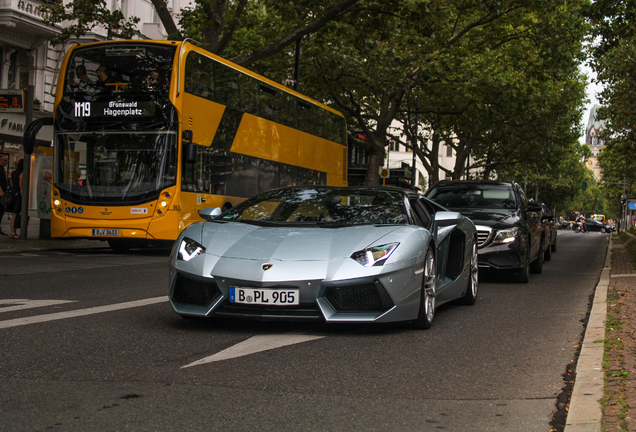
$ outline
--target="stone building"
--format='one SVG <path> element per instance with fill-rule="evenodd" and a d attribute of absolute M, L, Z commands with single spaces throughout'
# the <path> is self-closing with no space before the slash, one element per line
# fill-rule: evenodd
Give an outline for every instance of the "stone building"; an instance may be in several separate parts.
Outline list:
<path fill-rule="evenodd" d="M 598 156 L 604 148 L 604 142 L 603 133 L 605 130 L 605 121 L 601 121 L 597 120 L 597 113 L 598 105 L 594 105 L 591 110 L 590 113 L 587 126 L 585 132 L 585 141 L 592 153 L 590 158 L 586 162 L 586 166 L 593 172 L 596 179 L 600 181 L 602 174 L 601 169 L 598 163 Z"/>

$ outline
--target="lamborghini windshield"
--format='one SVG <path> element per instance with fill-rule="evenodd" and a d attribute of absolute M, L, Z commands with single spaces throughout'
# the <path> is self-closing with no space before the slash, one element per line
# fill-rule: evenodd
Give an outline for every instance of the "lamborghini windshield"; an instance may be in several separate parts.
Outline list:
<path fill-rule="evenodd" d="M 301 224 L 327 226 L 378 224 L 407 224 L 408 220 L 404 199 L 401 193 L 374 189 L 351 188 L 309 187 L 311 188 L 291 188 L 274 190 L 257 196 L 232 209 L 218 217 L 218 221 L 237 221 L 247 223 L 283 225 L 287 224 L 296 225 Z"/>

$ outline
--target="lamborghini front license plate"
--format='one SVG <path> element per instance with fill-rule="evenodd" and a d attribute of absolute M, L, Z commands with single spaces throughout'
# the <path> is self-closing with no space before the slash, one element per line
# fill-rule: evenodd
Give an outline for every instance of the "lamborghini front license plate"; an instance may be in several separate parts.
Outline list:
<path fill-rule="evenodd" d="M 299 290 L 295 289 L 265 289 L 236 287 L 230 287 L 230 302 L 233 303 L 282 306 L 299 305 Z"/>

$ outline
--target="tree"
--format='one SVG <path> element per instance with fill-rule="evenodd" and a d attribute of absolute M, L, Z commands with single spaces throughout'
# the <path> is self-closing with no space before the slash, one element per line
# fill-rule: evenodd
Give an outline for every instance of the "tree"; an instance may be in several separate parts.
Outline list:
<path fill-rule="evenodd" d="M 74 37 L 79 38 L 90 32 L 97 26 L 103 26 L 107 31 L 107 39 L 121 38 L 126 39 L 131 38 L 136 32 L 136 25 L 140 19 L 136 17 L 125 18 L 120 10 L 116 9 L 112 11 L 107 7 L 105 0 L 75 0 L 66 4 L 59 2 L 52 2 L 39 6 L 39 10 L 43 12 L 43 20 L 45 24 L 54 25 L 67 21 L 71 23 L 62 28 L 59 34 L 51 36 L 50 41 L 54 44 L 62 44 Z"/>
<path fill-rule="evenodd" d="M 379 167 L 383 161 L 389 126 L 402 114 L 404 97 L 419 86 L 422 99 L 437 95 L 448 94 L 448 89 L 468 81 L 461 72 L 463 67 L 481 54 L 486 62 L 487 53 L 519 36 L 519 29 L 510 23 L 525 19 L 528 8 L 538 8 L 543 2 L 524 1 L 478 2 L 448 1 L 413 1 L 366 2 L 336 22 L 331 22 L 329 30 L 312 38 L 311 69 L 317 71 L 324 83 L 322 89 L 316 89 L 316 93 L 328 94 L 327 100 L 333 100 L 336 106 L 348 115 L 365 134 L 371 146 L 369 167 L 365 184 L 379 183 Z M 426 147 L 420 146 L 418 153 L 427 167 L 434 171 L 437 154 L 433 151 L 426 162 Z M 439 136 L 441 140 L 450 135 L 450 124 Z M 423 119 L 423 124 L 433 125 L 435 118 Z M 440 115 L 438 111 L 430 110 L 431 114 Z M 474 69 L 470 69 L 473 76 L 478 72 Z M 443 108 L 453 105 L 447 102 Z"/>
<path fill-rule="evenodd" d="M 445 79 L 423 85 L 418 98 L 423 101 L 420 116 L 424 121 L 425 136 L 419 140 L 429 139 L 430 149 L 421 148 L 420 155 L 433 183 L 438 180 L 439 167 L 436 166 L 439 142 L 452 147 L 456 157 L 456 165 L 450 169 L 441 168 L 453 179 L 460 179 L 469 167 L 473 175 L 484 179 L 502 175 L 518 164 L 522 171 L 534 172 L 556 164 L 570 152 L 578 139 L 582 103 L 584 99 L 584 80 L 578 69 L 586 27 L 578 11 L 585 2 L 570 2 L 566 5 L 551 3 L 524 13 L 515 19 L 508 18 L 500 23 L 515 29 L 507 33 L 508 39 L 484 39 L 466 38 L 460 47 L 455 47 L 454 58 L 449 59 L 447 69 L 452 72 Z M 485 46 L 483 50 L 472 49 L 479 43 Z"/>
<path fill-rule="evenodd" d="M 279 25 L 269 27 L 272 32 L 267 40 L 256 40 L 249 51 L 242 52 L 229 59 L 238 64 L 245 66 L 280 53 L 286 48 L 307 35 L 317 32 L 329 22 L 340 18 L 349 8 L 361 0 L 318 1 L 314 0 L 282 4 L 276 1 L 236 0 L 195 0 L 193 8 L 184 8 L 180 22 L 185 31 L 180 31 L 167 8 L 165 0 L 151 0 L 163 25 L 172 40 L 181 40 L 188 36 L 202 41 L 202 47 L 221 56 L 232 42 L 237 32 L 254 23 L 262 24 L 266 21 L 258 18 L 266 16 Z M 51 25 L 70 20 L 73 24 L 63 29 L 60 34 L 51 38 L 52 43 L 63 43 L 73 36 L 80 37 L 86 34 L 99 24 L 107 29 L 108 39 L 119 38 L 131 38 L 135 33 L 135 25 L 140 21 L 136 16 L 126 19 L 119 10 L 111 11 L 107 8 L 105 0 L 74 0 L 66 4 L 54 3 L 39 6 L 45 14 L 44 22 Z M 284 21 L 278 18 L 284 11 L 294 11 L 294 21 Z"/>
<path fill-rule="evenodd" d="M 590 65 L 597 74 L 597 80 L 603 84 L 603 90 L 599 96 L 602 106 L 598 111 L 598 120 L 605 120 L 606 130 L 602 137 L 605 141 L 605 148 L 599 157 L 599 163 L 603 171 L 603 188 L 609 196 L 612 207 L 618 214 L 620 210 L 620 196 L 625 192 L 630 197 L 636 196 L 636 162 L 634 156 L 636 152 L 636 77 L 636 0 L 597 0 L 587 9 L 587 16 L 592 24 L 590 51 Z"/>

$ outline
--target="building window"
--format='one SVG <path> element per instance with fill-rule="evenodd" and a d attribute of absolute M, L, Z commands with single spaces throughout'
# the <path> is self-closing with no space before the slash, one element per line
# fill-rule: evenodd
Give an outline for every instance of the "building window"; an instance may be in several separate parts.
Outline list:
<path fill-rule="evenodd" d="M 453 155 L 452 151 L 452 147 L 448 145 L 446 147 L 446 156 L 448 157 L 452 157 Z"/>

